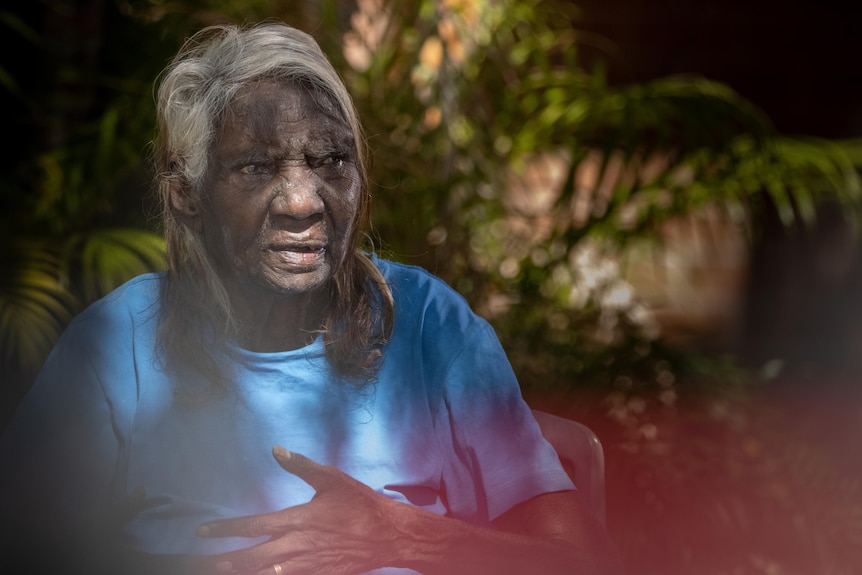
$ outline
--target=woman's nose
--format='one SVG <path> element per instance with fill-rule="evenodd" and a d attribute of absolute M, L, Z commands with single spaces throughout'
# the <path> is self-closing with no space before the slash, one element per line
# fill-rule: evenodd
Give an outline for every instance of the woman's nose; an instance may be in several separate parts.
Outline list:
<path fill-rule="evenodd" d="M 276 215 L 283 216 L 298 220 L 302 220 L 324 213 L 324 203 L 320 195 L 322 182 L 310 169 L 299 167 L 283 168 L 279 173 L 278 180 L 276 184 L 275 195 L 271 204 L 271 211 Z"/>

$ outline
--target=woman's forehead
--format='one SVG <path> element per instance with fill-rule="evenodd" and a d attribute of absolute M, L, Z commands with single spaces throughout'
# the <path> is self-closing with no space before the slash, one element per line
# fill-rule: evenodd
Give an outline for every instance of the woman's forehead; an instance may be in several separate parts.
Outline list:
<path fill-rule="evenodd" d="M 251 114 L 271 113 L 276 110 L 285 112 L 292 121 L 308 114 L 336 121 L 345 126 L 349 125 L 335 99 L 329 92 L 309 82 L 290 79 L 270 78 L 262 78 L 245 86 L 239 90 L 228 108 L 229 112 L 239 117 Z"/>
<path fill-rule="evenodd" d="M 354 135 L 349 125 L 338 116 L 333 114 L 330 99 L 320 90 L 309 90 L 303 85 L 294 82 L 270 79 L 252 84 L 240 91 L 228 109 L 220 127 L 216 145 L 221 148 L 237 148 L 253 142 L 270 145 L 309 145 L 317 142 L 323 145 L 334 145 L 348 149 L 353 146 Z"/>

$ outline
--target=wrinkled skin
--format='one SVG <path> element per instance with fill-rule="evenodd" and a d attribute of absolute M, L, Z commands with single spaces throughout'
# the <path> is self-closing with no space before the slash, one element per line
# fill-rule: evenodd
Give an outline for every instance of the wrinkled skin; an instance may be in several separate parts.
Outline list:
<path fill-rule="evenodd" d="M 202 525 L 197 533 L 204 537 L 248 537 L 271 536 L 267 543 L 205 559 L 197 563 L 197 573 L 240 573 L 252 575 L 303 575 L 322 573 L 330 575 L 355 575 L 384 566 L 409 567 L 427 575 L 495 575 L 536 573 L 619 574 L 621 570 L 614 551 L 603 528 L 582 508 L 575 492 L 548 493 L 524 502 L 504 514 L 494 522 L 494 528 L 474 526 L 386 498 L 332 466 L 321 465 L 303 456 L 275 447 L 272 454 L 283 469 L 300 477 L 315 489 L 316 494 L 309 503 L 266 514 L 215 521 Z"/>
<path fill-rule="evenodd" d="M 282 574 L 309 573 L 345 574 L 362 572 L 381 564 L 386 565 L 397 559 L 392 553 L 400 538 L 396 523 L 398 516 L 408 507 L 377 494 L 371 489 L 333 467 L 319 465 L 301 455 L 289 453 L 276 447 L 272 452 L 282 468 L 299 476 L 316 490 L 314 498 L 308 503 L 270 514 L 218 521 L 201 527 L 199 535 L 208 537 L 273 535 L 271 541 L 252 548 L 226 554 L 215 559 L 213 563 L 217 571 L 230 572 L 273 574 L 272 564 L 282 564 Z"/>
<path fill-rule="evenodd" d="M 227 111 L 210 154 L 209 169 L 199 190 L 176 190 L 172 195 L 174 206 L 189 225 L 198 230 L 225 283 L 244 329 L 241 344 L 255 351 L 277 351 L 298 347 L 308 342 L 304 335 L 319 328 L 327 304 L 325 288 L 347 255 L 360 192 L 360 178 L 355 162 L 352 131 L 329 104 L 295 83 L 267 79 L 243 89 Z"/>
<path fill-rule="evenodd" d="M 308 335 L 319 328 L 328 302 L 328 284 L 346 257 L 357 208 L 360 180 L 354 161 L 351 131 L 331 108 L 294 84 L 265 80 L 244 90 L 228 111 L 211 154 L 211 167 L 199 191 L 178 190 L 172 195 L 176 210 L 202 235 L 240 317 L 240 344 L 253 351 L 291 350 L 308 342 Z M 200 526 L 200 537 L 271 536 L 266 543 L 209 558 L 193 559 L 195 572 L 208 574 L 226 572 L 254 575 L 355 575 L 383 566 L 410 567 L 426 575 L 503 575 L 507 573 L 615 573 L 614 554 L 604 531 L 579 504 L 576 492 L 549 493 L 520 504 L 496 520 L 494 528 L 475 526 L 388 499 L 335 468 L 318 463 L 276 447 L 272 453 L 282 468 L 307 482 L 317 492 L 309 503 L 267 514 L 216 521 Z"/>

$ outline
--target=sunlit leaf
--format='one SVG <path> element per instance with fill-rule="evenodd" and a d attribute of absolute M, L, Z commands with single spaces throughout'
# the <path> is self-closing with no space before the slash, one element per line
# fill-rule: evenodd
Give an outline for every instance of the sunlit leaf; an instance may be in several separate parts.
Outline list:
<path fill-rule="evenodd" d="M 3 274 L 0 284 L 0 347 L 3 367 L 11 372 L 35 373 L 66 325 L 79 309 L 78 302 L 63 283 L 60 262 L 55 252 L 41 241 L 20 240 L 6 247 L 2 256 Z"/>
<path fill-rule="evenodd" d="M 165 269 L 165 251 L 163 238 L 150 232 L 128 228 L 99 230 L 72 238 L 67 246 L 65 255 L 72 284 L 83 301 L 90 302 L 106 294 L 135 276 L 144 273 Z"/>

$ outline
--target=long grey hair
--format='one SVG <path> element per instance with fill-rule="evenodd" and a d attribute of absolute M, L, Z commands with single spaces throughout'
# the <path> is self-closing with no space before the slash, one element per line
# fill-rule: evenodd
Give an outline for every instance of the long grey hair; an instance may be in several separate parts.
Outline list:
<path fill-rule="evenodd" d="M 237 327 L 229 297 L 198 232 L 181 222 L 170 202 L 171 188 L 179 184 L 189 190 L 200 189 L 216 134 L 226 110 L 240 89 L 263 78 L 282 79 L 301 83 L 332 102 L 354 134 L 355 160 L 360 178 L 360 198 L 350 244 L 353 249 L 333 277 L 331 302 L 324 325 L 327 358 L 336 371 L 355 381 L 368 382 L 374 377 L 381 355 L 381 348 L 390 335 L 394 313 L 391 294 L 380 272 L 360 249 L 369 214 L 368 159 L 362 128 L 351 97 L 338 75 L 312 36 L 279 22 L 270 21 L 249 26 L 223 25 L 207 27 L 189 38 L 160 77 L 157 96 L 158 133 L 155 144 L 156 181 L 163 208 L 163 222 L 168 254 L 168 274 L 162 290 L 162 308 L 159 327 L 159 348 L 168 368 L 180 371 L 197 370 L 218 387 L 229 385 L 230 375 L 225 363 L 230 339 L 236 335 Z"/>

